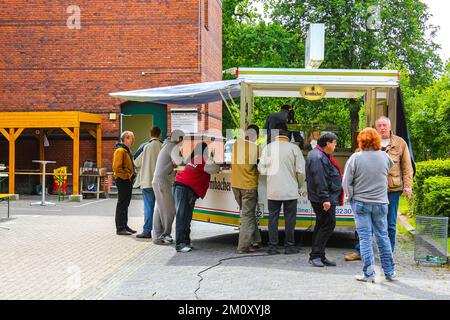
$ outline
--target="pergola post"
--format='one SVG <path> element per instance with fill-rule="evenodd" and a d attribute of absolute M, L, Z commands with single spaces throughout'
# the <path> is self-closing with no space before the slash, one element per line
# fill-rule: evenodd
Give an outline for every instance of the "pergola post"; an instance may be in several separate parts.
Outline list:
<path fill-rule="evenodd" d="M 9 193 L 11 194 L 15 194 L 15 144 L 14 135 L 15 129 L 10 127 L 9 132 L 9 183 Z"/>
<path fill-rule="evenodd" d="M 11 194 L 15 194 L 15 142 L 22 132 L 23 132 L 24 128 L 15 129 L 13 128 L 9 128 L 9 133 L 5 130 L 2 128 L 0 131 L 5 137 L 8 140 L 9 144 L 9 178 L 8 176 L 9 184 L 9 191 L 7 191 Z"/>
<path fill-rule="evenodd" d="M 100 168 L 102 167 L 102 135 L 101 124 L 97 125 L 96 134 L 96 141 L 97 159 L 97 167 Z"/>
<path fill-rule="evenodd" d="M 73 137 L 73 187 L 72 194 L 75 195 L 79 195 L 79 164 L 79 144 L 80 130 L 79 126 L 74 128 Z"/>

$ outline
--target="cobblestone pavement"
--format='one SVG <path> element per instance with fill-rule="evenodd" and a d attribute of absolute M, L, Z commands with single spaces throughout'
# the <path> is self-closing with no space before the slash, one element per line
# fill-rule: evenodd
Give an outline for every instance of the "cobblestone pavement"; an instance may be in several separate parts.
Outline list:
<path fill-rule="evenodd" d="M 114 220 L 115 199 L 87 200 L 80 203 L 61 203 L 51 207 L 29 207 L 30 199 L 11 202 L 11 219 L 0 219 L 0 299 L 223 299 L 450 299 L 450 269 L 416 265 L 413 260 L 413 243 L 407 239 L 400 239 L 395 254 L 396 266 L 400 281 L 388 282 L 381 275 L 379 260 L 376 261 L 378 277 L 375 284 L 359 283 L 353 277 L 361 271 L 361 262 L 344 262 L 344 253 L 350 252 L 353 244 L 348 235 L 337 234 L 330 240 L 327 256 L 338 263 L 337 267 L 314 268 L 307 263 L 311 240 L 311 233 L 303 232 L 297 234 L 300 250 L 300 254 L 267 256 L 263 247 L 259 254 L 239 255 L 235 253 L 239 231 L 232 227 L 196 222 L 192 224 L 193 251 L 189 253 L 176 253 L 173 246 L 157 246 L 147 240 L 115 235 Z M 143 200 L 133 200 L 130 209 L 129 225 L 141 232 L 143 219 Z M 203 280 L 199 283 L 199 272 L 217 264 L 221 258 L 239 257 L 239 259 L 225 260 L 221 264 L 202 273 Z M 5 203 L 0 205 L 0 218 L 5 216 Z"/>

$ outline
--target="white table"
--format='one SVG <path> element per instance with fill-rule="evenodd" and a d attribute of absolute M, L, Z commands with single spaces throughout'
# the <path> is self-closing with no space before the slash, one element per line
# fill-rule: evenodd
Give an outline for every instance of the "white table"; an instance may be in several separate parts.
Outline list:
<path fill-rule="evenodd" d="M 56 161 L 38 160 L 34 160 L 31 162 L 40 163 L 42 164 L 42 180 L 41 184 L 42 188 L 41 187 L 42 193 L 42 197 L 41 201 L 35 202 L 33 202 L 29 205 L 39 205 L 43 206 L 50 205 L 57 205 L 54 203 L 45 201 L 46 188 L 45 187 L 46 163 L 56 163 Z"/>

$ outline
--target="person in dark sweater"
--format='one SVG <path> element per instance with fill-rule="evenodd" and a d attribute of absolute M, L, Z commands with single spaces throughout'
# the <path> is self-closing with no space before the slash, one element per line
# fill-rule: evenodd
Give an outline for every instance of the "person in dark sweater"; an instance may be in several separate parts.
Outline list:
<path fill-rule="evenodd" d="M 130 148 L 134 142 L 134 134 L 130 131 L 124 131 L 120 137 L 120 142 L 116 144 L 113 159 L 113 165 L 112 165 L 117 188 L 118 190 L 118 200 L 116 208 L 115 220 L 116 224 L 116 233 L 119 235 L 130 235 L 136 233 L 136 231 L 132 229 L 127 225 L 128 221 L 128 208 L 131 200 L 133 183 L 136 173 Z"/>
<path fill-rule="evenodd" d="M 197 144 L 189 158 L 187 160 L 185 169 L 176 176 L 173 190 L 176 212 L 176 251 L 184 253 L 192 250 L 190 235 L 190 227 L 195 203 L 198 198 L 204 198 L 210 183 L 210 175 L 219 172 L 219 166 L 213 160 L 208 158 L 208 149 L 206 143 L 202 142 Z"/>
<path fill-rule="evenodd" d="M 310 201 L 316 216 L 316 224 L 313 232 L 312 245 L 309 262 L 315 267 L 336 266 L 335 262 L 328 260 L 325 256 L 325 251 L 326 245 L 334 230 L 336 223 L 335 211 L 337 206 L 343 204 L 343 197 L 340 168 L 338 164 L 334 159 L 332 155 L 336 145 L 337 136 L 330 132 L 325 132 L 319 137 L 317 147 L 309 152 L 306 161 L 306 174 L 308 198 Z"/>

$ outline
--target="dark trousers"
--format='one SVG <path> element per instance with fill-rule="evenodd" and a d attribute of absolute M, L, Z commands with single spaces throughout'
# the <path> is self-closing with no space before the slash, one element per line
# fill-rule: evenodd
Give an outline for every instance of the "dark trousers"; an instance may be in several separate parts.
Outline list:
<path fill-rule="evenodd" d="M 122 231 L 126 230 L 128 219 L 128 208 L 131 200 L 132 192 L 132 186 L 133 184 L 131 180 L 124 180 L 116 177 L 116 184 L 118 191 L 118 202 L 117 202 L 115 218 L 116 228 L 117 231 Z"/>
<path fill-rule="evenodd" d="M 334 230 L 336 225 L 336 214 L 335 216 L 336 206 L 332 205 L 328 211 L 324 211 L 322 203 L 310 202 L 313 208 L 316 216 L 316 222 L 315 227 L 313 232 L 312 243 L 312 250 L 310 254 L 310 259 L 323 258 L 325 257 L 325 251 L 326 245 Z"/>
<path fill-rule="evenodd" d="M 269 220 L 268 226 L 269 236 L 269 247 L 275 249 L 277 248 L 278 244 L 278 222 L 279 216 L 281 209 L 282 204 L 283 206 L 285 225 L 285 248 L 291 247 L 295 245 L 295 227 L 296 221 L 297 203 L 297 199 L 292 200 L 279 201 L 275 200 L 268 200 Z"/>
<path fill-rule="evenodd" d="M 195 203 L 198 197 L 190 188 L 184 186 L 178 185 L 173 186 L 173 193 L 176 211 L 176 230 L 175 235 L 176 249 L 179 250 L 186 246 L 191 245 L 190 234 L 191 230 L 190 227 Z"/>

